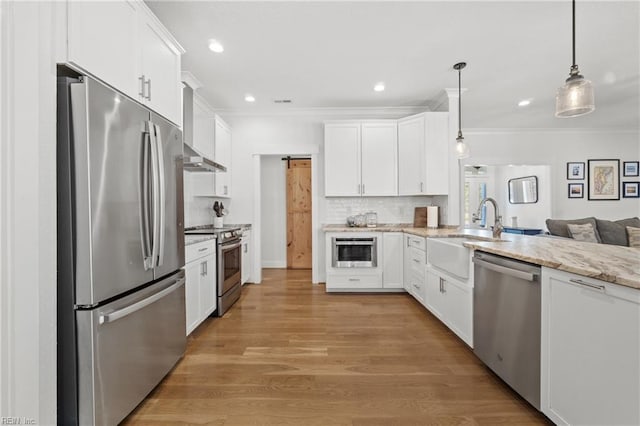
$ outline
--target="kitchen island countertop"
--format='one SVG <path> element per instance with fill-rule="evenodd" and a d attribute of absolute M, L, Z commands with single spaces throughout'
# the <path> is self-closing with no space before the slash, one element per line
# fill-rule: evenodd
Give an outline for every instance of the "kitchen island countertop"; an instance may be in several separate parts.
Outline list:
<path fill-rule="evenodd" d="M 403 232 L 424 237 L 470 237 L 469 241 L 464 242 L 464 246 L 472 249 L 495 254 L 617 284 L 640 290 L 640 249 L 627 247 L 575 241 L 563 238 L 550 238 L 542 236 L 532 236 L 502 233 L 501 240 L 493 239 L 490 231 L 475 229 L 443 228 L 415 228 L 410 224 L 381 224 L 373 228 L 363 228 L 332 224 L 323 226 L 324 232 Z"/>

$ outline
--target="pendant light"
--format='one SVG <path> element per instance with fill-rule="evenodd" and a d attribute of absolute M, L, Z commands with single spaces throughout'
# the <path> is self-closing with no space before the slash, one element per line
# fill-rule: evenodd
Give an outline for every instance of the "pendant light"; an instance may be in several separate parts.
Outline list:
<path fill-rule="evenodd" d="M 580 73 L 576 63 L 575 54 L 575 0 L 572 0 L 572 65 L 570 69 L 570 75 L 567 79 L 564 86 L 558 89 L 556 97 L 556 109 L 555 116 L 561 118 L 569 118 L 587 114 L 595 110 L 594 95 L 594 91 L 591 81 L 585 79 Z"/>
<path fill-rule="evenodd" d="M 458 81 L 459 96 L 458 101 L 459 106 L 458 111 L 458 117 L 459 125 L 458 134 L 456 140 L 456 150 L 458 158 L 461 159 L 468 158 L 470 154 L 469 149 L 464 140 L 461 129 L 461 70 L 466 67 L 466 63 L 464 62 L 454 64 L 453 68 L 458 71 L 459 76 Z"/>

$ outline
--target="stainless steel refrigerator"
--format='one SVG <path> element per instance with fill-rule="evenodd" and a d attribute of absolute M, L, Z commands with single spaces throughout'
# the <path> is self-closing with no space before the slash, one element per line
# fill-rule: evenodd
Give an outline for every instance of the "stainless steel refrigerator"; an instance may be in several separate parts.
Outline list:
<path fill-rule="evenodd" d="M 76 78 L 58 77 L 57 183 L 58 187 L 58 418 L 59 424 L 116 424 L 129 414 L 175 365 L 185 351 L 184 252 L 182 145 L 182 133 L 176 126 L 141 105 L 94 79 L 85 76 Z"/>

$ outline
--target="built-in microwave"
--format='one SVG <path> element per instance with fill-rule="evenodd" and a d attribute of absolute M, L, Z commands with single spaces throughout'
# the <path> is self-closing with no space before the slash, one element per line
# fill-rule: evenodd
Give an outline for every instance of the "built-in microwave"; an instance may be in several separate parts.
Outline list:
<path fill-rule="evenodd" d="M 353 237 L 332 237 L 331 241 L 332 245 L 332 268 L 373 268 L 377 267 L 377 237 L 363 237 L 359 238 Z"/>

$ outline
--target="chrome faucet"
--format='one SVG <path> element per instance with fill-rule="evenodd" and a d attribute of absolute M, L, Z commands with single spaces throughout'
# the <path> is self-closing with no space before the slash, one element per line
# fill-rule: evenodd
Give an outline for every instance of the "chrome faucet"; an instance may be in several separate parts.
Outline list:
<path fill-rule="evenodd" d="M 494 198 L 489 197 L 485 197 L 480 203 L 478 207 L 477 212 L 472 215 L 472 222 L 474 223 L 480 219 L 482 213 L 481 211 L 483 206 L 489 201 L 493 206 L 495 211 L 495 222 L 493 228 L 493 238 L 499 239 L 501 235 L 503 228 L 501 221 L 501 217 L 497 203 Z"/>

